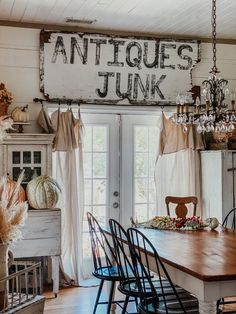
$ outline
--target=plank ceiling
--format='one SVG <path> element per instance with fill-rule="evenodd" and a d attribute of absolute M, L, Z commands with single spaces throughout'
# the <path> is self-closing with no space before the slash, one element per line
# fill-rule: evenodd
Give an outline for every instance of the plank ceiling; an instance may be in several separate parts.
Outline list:
<path fill-rule="evenodd" d="M 211 0 L 0 0 L 0 25 L 22 25 L 18 23 L 26 23 L 57 27 L 62 28 L 66 26 L 70 26 L 89 29 L 132 32 L 156 34 L 171 35 L 189 37 L 207 38 L 211 37 L 211 27 L 210 23 L 211 9 Z M 217 0 L 217 37 L 225 39 L 236 39 L 236 0 Z M 67 18 L 96 21 L 90 25 L 80 23 L 66 23 Z"/>

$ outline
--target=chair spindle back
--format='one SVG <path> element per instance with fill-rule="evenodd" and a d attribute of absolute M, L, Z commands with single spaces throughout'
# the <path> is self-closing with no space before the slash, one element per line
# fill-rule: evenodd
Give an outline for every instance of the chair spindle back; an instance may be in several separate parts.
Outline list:
<path fill-rule="evenodd" d="M 89 230 L 91 239 L 91 246 L 94 265 L 95 270 L 101 269 L 105 267 L 111 272 L 110 275 L 112 275 L 112 268 L 114 263 L 113 262 L 115 258 L 115 257 L 110 244 L 105 234 L 95 217 L 89 212 L 87 212 L 87 218 L 89 226 Z"/>
<path fill-rule="evenodd" d="M 135 275 L 136 277 L 143 306 L 146 306 L 145 310 L 148 311 L 148 307 L 150 306 L 150 299 L 152 303 L 152 309 L 155 310 L 154 313 L 159 313 L 158 306 L 161 297 L 162 302 L 164 305 L 163 313 L 169 313 L 167 304 L 168 302 L 168 297 L 165 292 L 165 285 L 166 279 L 174 294 L 178 304 L 178 306 L 181 310 L 181 313 L 187 313 L 178 294 L 174 285 L 169 275 L 156 250 L 152 244 L 148 239 L 141 231 L 134 228 L 129 228 L 127 231 L 127 235 L 130 247 L 130 250 L 133 261 Z M 157 277 L 160 283 L 160 289 L 158 294 L 152 279 L 153 277 L 153 270 L 157 275 Z M 150 254 L 154 260 L 152 264 L 152 272 L 150 266 L 150 260 L 148 254 Z M 163 272 L 165 280 L 161 275 Z"/>
<path fill-rule="evenodd" d="M 234 230 L 236 230 L 236 208 L 234 208 L 230 210 L 226 216 L 223 221 L 222 226 L 226 228 L 230 228 Z"/>

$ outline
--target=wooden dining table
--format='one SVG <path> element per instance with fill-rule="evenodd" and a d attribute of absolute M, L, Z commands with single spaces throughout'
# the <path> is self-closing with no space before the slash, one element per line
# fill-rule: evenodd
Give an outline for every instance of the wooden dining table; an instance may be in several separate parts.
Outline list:
<path fill-rule="evenodd" d="M 215 231 L 208 228 L 202 230 L 192 231 L 161 230 L 144 228 L 139 229 L 145 234 L 155 247 L 169 274 L 173 282 L 190 292 L 198 298 L 199 302 L 199 314 L 216 314 L 216 303 L 219 298 L 230 296 L 236 296 L 236 232 L 229 229 L 225 229 L 218 227 Z M 154 262 L 150 252 L 150 268 L 154 267 Z"/>

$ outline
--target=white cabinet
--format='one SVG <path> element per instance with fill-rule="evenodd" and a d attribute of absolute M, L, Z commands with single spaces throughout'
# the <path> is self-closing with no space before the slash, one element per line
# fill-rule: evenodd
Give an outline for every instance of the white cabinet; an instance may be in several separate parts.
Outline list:
<path fill-rule="evenodd" d="M 9 174 L 10 179 L 16 180 L 23 169 L 25 170 L 24 180 L 22 185 L 25 186 L 31 180 L 33 175 L 52 175 L 52 145 L 54 134 L 40 134 L 18 133 L 10 133 L 3 143 L 0 144 L 0 176 Z M 28 211 L 28 217 L 26 224 L 23 228 L 23 239 L 10 247 L 15 258 L 23 258 L 45 256 L 49 256 L 52 261 L 52 268 L 53 290 L 56 295 L 59 288 L 59 260 L 61 252 L 61 213 L 60 209 L 50 209 L 36 210 L 32 209 Z"/>
<path fill-rule="evenodd" d="M 202 151 L 201 153 L 202 197 L 203 214 L 203 218 L 212 217 L 216 217 L 221 223 L 229 210 L 236 206 L 236 200 L 235 202 L 236 194 L 236 151 L 226 150 L 216 150 L 214 151 Z"/>
<path fill-rule="evenodd" d="M 52 142 L 55 135 L 49 134 L 45 134 L 10 133 L 8 136 L 0 146 L 1 153 L 0 154 L 0 174 L 3 175 L 9 174 L 10 178 L 16 181 L 23 168 L 25 171 L 25 178 L 23 184 L 27 184 L 31 179 L 34 174 L 41 175 L 51 175 L 52 171 Z"/>
<path fill-rule="evenodd" d="M 25 225 L 22 230 L 22 239 L 15 243 L 10 246 L 10 250 L 13 252 L 14 258 L 25 258 L 32 257 L 49 256 L 52 261 L 52 272 L 51 276 L 53 281 L 53 291 L 56 295 L 58 293 L 59 285 L 59 260 L 61 252 L 61 213 L 60 209 L 49 209 L 35 210 L 33 209 L 28 211 L 28 218 Z"/>

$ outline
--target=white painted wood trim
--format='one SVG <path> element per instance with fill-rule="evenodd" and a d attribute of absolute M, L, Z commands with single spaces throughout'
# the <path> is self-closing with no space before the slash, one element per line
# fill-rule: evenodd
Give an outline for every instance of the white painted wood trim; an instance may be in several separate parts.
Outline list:
<path fill-rule="evenodd" d="M 53 134 L 33 133 L 8 133 L 8 135 L 6 139 L 4 139 L 3 144 L 22 144 L 26 145 L 33 144 L 41 144 L 52 145 L 53 140 L 55 135 Z"/>
<path fill-rule="evenodd" d="M 216 302 L 206 302 L 199 300 L 199 313 L 202 314 L 215 314 L 216 312 Z"/>
<path fill-rule="evenodd" d="M 221 223 L 229 210 L 233 208 L 233 193 L 236 193 L 233 190 L 233 172 L 227 170 L 232 169 L 233 165 L 232 159 L 234 154 L 236 150 L 211 150 L 207 151 L 201 151 L 201 162 L 202 184 L 202 196 L 203 218 L 216 217 Z M 234 161 L 234 168 L 236 165 L 236 161 Z"/>
<path fill-rule="evenodd" d="M 28 219 L 22 231 L 23 239 L 14 244 L 10 245 L 10 250 L 12 251 L 15 258 L 26 258 L 31 257 L 50 256 L 52 261 L 52 269 L 53 291 L 56 295 L 59 290 L 59 261 L 61 253 L 61 211 L 58 207 L 53 209 L 45 209 L 35 210 L 33 209 L 28 211 Z"/>
<path fill-rule="evenodd" d="M 53 292 L 55 295 L 56 298 L 59 291 L 59 261 L 60 257 L 58 256 L 51 256 L 52 264 L 52 272 L 53 288 Z"/>

